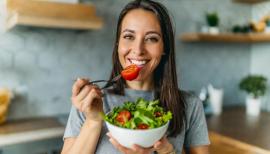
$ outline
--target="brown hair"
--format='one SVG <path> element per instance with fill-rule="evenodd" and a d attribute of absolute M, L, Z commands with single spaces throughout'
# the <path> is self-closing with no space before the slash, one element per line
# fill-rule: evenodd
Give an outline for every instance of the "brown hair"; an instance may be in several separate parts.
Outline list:
<path fill-rule="evenodd" d="M 157 2 L 150 0 L 134 0 L 126 5 L 124 9 L 121 12 L 118 20 L 116 38 L 114 45 L 113 55 L 112 58 L 113 66 L 110 78 L 111 79 L 119 74 L 123 68 L 120 63 L 118 56 L 118 45 L 120 34 L 121 28 L 121 24 L 123 19 L 128 12 L 135 9 L 142 9 L 153 12 L 157 17 L 160 23 L 163 40 L 164 45 L 164 49 L 165 55 L 162 57 L 160 62 L 154 72 L 154 87 L 155 99 L 159 99 L 161 103 L 165 110 L 170 110 L 173 114 L 173 118 L 170 124 L 169 129 L 169 136 L 175 136 L 180 133 L 184 126 L 185 118 L 185 102 L 184 98 L 178 88 L 176 69 L 175 58 L 175 52 L 174 33 L 170 17 L 168 12 L 166 8 L 161 4 Z M 113 92 L 117 94 L 124 95 L 125 82 L 123 79 L 119 79 L 113 88 Z"/>

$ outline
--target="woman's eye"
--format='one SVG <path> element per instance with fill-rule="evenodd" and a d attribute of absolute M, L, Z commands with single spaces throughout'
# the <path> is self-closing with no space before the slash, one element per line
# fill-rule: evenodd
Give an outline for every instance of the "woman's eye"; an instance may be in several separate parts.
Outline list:
<path fill-rule="evenodd" d="M 159 41 L 159 39 L 155 37 L 149 37 L 151 38 L 146 38 L 146 42 L 153 42 L 154 43 Z"/>
<path fill-rule="evenodd" d="M 123 37 L 124 39 L 133 40 L 135 38 L 131 35 L 124 35 Z"/>

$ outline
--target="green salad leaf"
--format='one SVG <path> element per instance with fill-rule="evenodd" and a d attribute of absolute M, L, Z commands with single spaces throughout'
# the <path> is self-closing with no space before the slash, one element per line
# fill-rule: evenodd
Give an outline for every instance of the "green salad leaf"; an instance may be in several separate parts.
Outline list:
<path fill-rule="evenodd" d="M 148 101 L 143 99 L 144 98 L 139 98 L 134 102 L 128 101 L 126 102 L 121 106 L 113 108 L 111 112 L 104 116 L 104 120 L 114 125 L 125 128 L 134 129 L 145 129 L 156 128 L 161 126 L 165 124 L 170 120 L 172 119 L 173 114 L 169 111 L 166 112 L 160 105 L 159 107 L 159 100 Z"/>

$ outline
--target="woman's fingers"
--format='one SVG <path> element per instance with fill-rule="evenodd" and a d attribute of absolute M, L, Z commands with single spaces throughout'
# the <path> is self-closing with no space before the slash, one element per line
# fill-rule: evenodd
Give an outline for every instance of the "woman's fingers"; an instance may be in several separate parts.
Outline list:
<path fill-rule="evenodd" d="M 86 111 L 87 108 L 93 103 L 100 103 L 100 101 L 94 101 L 96 98 L 96 100 L 100 100 L 101 98 L 99 94 L 98 94 L 96 89 L 94 88 L 92 88 L 90 92 L 89 92 L 87 96 L 83 101 L 81 108 L 82 111 Z"/>
<path fill-rule="evenodd" d="M 160 140 L 156 142 L 153 146 L 156 150 L 160 150 L 163 146 L 164 145 L 166 144 L 166 138 L 164 135 Z"/>
<path fill-rule="evenodd" d="M 86 98 L 89 93 L 91 90 L 92 89 L 94 88 L 90 85 L 85 85 L 83 88 L 76 97 L 76 100 L 79 102 Z"/>
<path fill-rule="evenodd" d="M 163 142 L 159 141 L 155 143 L 153 147 L 157 150 L 161 149 L 162 147 L 162 143 Z"/>
<path fill-rule="evenodd" d="M 90 81 L 87 79 L 81 79 L 79 77 L 73 85 L 72 90 L 72 97 L 73 97 L 77 96 L 80 92 L 82 87 Z"/>
<path fill-rule="evenodd" d="M 75 107 L 75 108 L 81 112 L 84 112 L 88 118 L 90 118 L 94 120 L 101 120 L 102 118 L 102 114 L 101 116 L 100 112 L 103 112 L 103 108 L 102 101 L 101 97 L 103 97 L 103 93 L 101 92 L 100 88 L 93 84 L 89 84 L 89 80 L 87 79 L 78 79 L 74 84 L 72 88 L 72 95 L 71 99 L 72 103 Z"/>
<path fill-rule="evenodd" d="M 119 144 L 115 139 L 111 138 L 109 140 L 114 146 L 116 148 L 120 151 L 124 153 L 128 153 L 128 148 L 126 148 Z"/>
<path fill-rule="evenodd" d="M 109 132 L 106 134 L 109 138 L 109 140 L 114 146 L 115 147 L 120 151 L 126 153 L 126 152 L 128 149 L 124 147 L 113 138 L 110 132 Z"/>
<path fill-rule="evenodd" d="M 169 142 L 166 136 L 163 136 L 160 140 L 155 143 L 153 147 L 154 147 L 155 151 L 157 151 L 159 153 L 168 153 L 172 151 L 173 149 L 173 145 L 169 143 Z"/>
<path fill-rule="evenodd" d="M 110 138 L 109 141 L 120 151 L 126 153 L 133 153 L 131 154 L 136 153 L 136 154 L 143 153 L 141 154 L 151 153 L 155 151 L 155 148 L 151 147 L 152 148 L 144 148 L 138 145 L 134 144 L 131 149 L 127 148 L 123 146 L 113 138 L 110 132 L 109 131 L 106 135 Z"/>
<path fill-rule="evenodd" d="M 72 97 L 71 99 L 74 105 L 79 109 L 80 109 L 82 104 L 81 104 L 82 102 L 88 95 L 92 89 L 96 89 L 96 93 L 100 96 L 101 96 L 102 98 L 103 94 L 99 88 L 95 85 L 89 85 L 89 80 L 87 79 L 78 79 L 74 84 L 72 88 Z"/>
<path fill-rule="evenodd" d="M 134 144 L 132 147 L 132 150 L 137 153 L 142 153 L 143 154 L 148 153 L 146 154 L 154 152 L 155 150 L 153 147 L 147 148 L 142 147 L 138 145 Z"/>

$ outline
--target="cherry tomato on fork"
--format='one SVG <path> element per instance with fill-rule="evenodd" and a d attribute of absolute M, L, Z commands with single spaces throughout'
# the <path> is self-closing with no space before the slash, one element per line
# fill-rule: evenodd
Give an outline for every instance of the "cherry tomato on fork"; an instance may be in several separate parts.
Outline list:
<path fill-rule="evenodd" d="M 133 64 L 127 67 L 121 72 L 121 76 L 126 80 L 130 80 L 129 81 L 136 79 L 139 74 L 140 69 L 137 65 Z"/>

